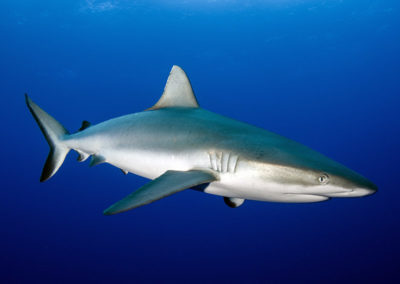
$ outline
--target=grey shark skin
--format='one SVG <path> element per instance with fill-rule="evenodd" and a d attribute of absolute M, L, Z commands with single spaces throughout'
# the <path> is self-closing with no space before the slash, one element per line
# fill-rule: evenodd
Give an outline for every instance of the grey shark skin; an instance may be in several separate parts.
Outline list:
<path fill-rule="evenodd" d="M 357 197 L 370 195 L 378 189 L 373 183 L 355 172 L 297 142 L 259 128 L 208 111 L 199 107 L 185 72 L 177 66 L 173 66 L 162 96 L 156 104 L 148 110 L 119 117 L 92 126 L 85 120 L 77 133 L 71 134 L 58 122 L 45 112 L 26 96 L 27 105 L 48 141 L 51 150 L 42 173 L 41 181 L 47 180 L 58 170 L 71 148 L 79 153 L 78 161 L 83 161 L 92 155 L 91 166 L 105 162 L 120 168 L 124 173 L 130 172 L 153 180 L 107 209 L 104 213 L 108 215 L 119 213 L 144 205 L 189 188 L 200 189 L 207 193 L 223 196 L 226 204 L 231 207 L 240 206 L 245 199 L 262 201 L 303 203 L 325 201 L 332 197 Z"/>

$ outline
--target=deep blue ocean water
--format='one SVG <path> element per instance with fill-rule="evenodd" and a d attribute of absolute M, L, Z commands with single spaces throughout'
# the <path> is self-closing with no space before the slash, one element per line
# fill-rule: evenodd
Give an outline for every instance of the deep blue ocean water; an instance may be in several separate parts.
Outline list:
<path fill-rule="evenodd" d="M 0 2 L 0 79 L 1 109 L 0 268 L 0 283 L 286 283 L 394 283 L 400 281 L 399 173 L 400 113 L 400 2 L 395 0 L 351 0 L 179 1 L 94 1 L 25 1 L 5 0 Z M 115 216 L 103 216 L 101 211 L 148 181 L 133 174 L 124 177 L 120 170 L 105 164 L 92 168 L 76 162 L 76 154 L 71 152 L 57 174 L 45 184 L 38 182 L 49 148 L 25 105 L 23 93 L 28 92 L 32 99 L 72 131 L 78 130 L 83 119 L 97 123 L 113 117 L 146 109 L 159 99 L 172 64 L 180 65 L 189 76 L 200 105 L 206 109 L 250 123 L 296 140 L 344 164 L 374 181 L 379 187 L 377 194 L 365 198 L 337 199 L 315 204 L 284 204 L 247 201 L 237 209 L 228 208 L 220 197 L 189 190 L 135 210 Z"/>

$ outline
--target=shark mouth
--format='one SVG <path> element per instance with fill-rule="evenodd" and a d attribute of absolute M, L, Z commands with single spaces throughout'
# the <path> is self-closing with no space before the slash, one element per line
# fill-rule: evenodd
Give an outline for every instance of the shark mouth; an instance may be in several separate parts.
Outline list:
<path fill-rule="evenodd" d="M 375 193 L 376 191 L 377 190 L 362 188 L 354 188 L 354 189 L 338 192 L 334 192 L 323 194 L 324 196 L 331 197 L 359 197 L 371 195 Z"/>
<path fill-rule="evenodd" d="M 322 192 L 321 191 L 317 192 L 310 192 L 306 194 L 302 193 L 284 193 L 281 201 L 286 202 L 302 203 L 306 203 L 319 202 L 328 200 L 332 198 L 358 197 L 367 196 L 372 194 L 376 191 L 371 189 L 357 188 L 352 189 L 343 189 L 342 191 Z"/>
<path fill-rule="evenodd" d="M 375 193 L 376 191 L 375 189 L 363 188 L 338 188 L 332 187 L 328 188 L 316 188 L 312 189 L 298 188 L 300 189 L 294 188 L 285 194 L 294 196 L 297 195 L 301 196 L 305 195 L 310 196 L 316 196 L 329 198 L 334 197 L 358 197 L 367 196 Z"/>

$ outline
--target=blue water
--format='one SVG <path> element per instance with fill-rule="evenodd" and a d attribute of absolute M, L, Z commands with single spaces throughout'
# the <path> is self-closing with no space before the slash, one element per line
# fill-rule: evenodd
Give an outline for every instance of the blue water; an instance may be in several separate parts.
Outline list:
<path fill-rule="evenodd" d="M 0 2 L 0 91 L 2 102 L 0 117 L 1 128 L 0 247 L 0 283 L 7 283 L 254 283 L 380 283 L 400 281 L 399 173 L 400 117 L 400 2 L 396 0 L 340 0 L 175 1 L 23 1 L 5 0 Z M 220 197 L 189 190 L 127 213 L 104 217 L 101 211 L 148 181 L 132 174 L 125 176 L 117 169 L 105 164 L 92 168 L 76 162 L 76 153 L 71 153 L 57 174 L 45 184 L 38 182 L 49 148 L 25 105 L 23 94 L 27 91 L 32 99 L 72 131 L 78 130 L 83 119 L 95 123 L 124 114 L 141 111 L 153 105 L 161 94 L 172 64 L 180 65 L 189 76 L 200 105 L 205 108 L 261 127 L 296 140 L 342 163 L 369 178 L 379 186 L 379 192 L 367 198 L 337 199 L 315 204 L 284 204 L 247 201 L 237 209 L 228 208 Z"/>

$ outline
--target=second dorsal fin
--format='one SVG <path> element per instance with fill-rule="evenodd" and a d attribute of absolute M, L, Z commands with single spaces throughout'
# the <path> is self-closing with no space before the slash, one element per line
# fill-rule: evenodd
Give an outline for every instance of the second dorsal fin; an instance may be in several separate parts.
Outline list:
<path fill-rule="evenodd" d="M 163 108 L 174 107 L 188 107 L 195 108 L 199 107 L 198 103 L 194 94 L 189 80 L 187 76 L 183 70 L 175 64 L 172 68 L 162 95 L 158 102 L 152 107 L 148 110 L 154 110 Z"/>
<path fill-rule="evenodd" d="M 78 131 L 81 131 L 91 126 L 91 123 L 85 120 L 81 122 L 83 123 L 82 124 Z"/>

